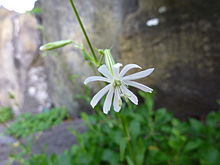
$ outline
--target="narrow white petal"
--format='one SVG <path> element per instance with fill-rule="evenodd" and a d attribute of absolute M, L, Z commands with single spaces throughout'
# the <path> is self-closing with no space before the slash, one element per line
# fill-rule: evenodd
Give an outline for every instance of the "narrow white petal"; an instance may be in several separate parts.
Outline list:
<path fill-rule="evenodd" d="M 120 76 L 124 76 L 130 69 L 137 68 L 141 69 L 141 67 L 136 64 L 129 64 L 125 65 L 125 67 L 121 70 L 120 75 Z"/>
<path fill-rule="evenodd" d="M 98 70 L 98 71 L 106 77 L 110 79 L 112 79 L 112 75 L 111 74 L 107 68 L 106 65 L 103 65 L 99 67 Z"/>
<path fill-rule="evenodd" d="M 120 66 L 121 68 L 122 64 L 120 63 L 116 63 L 118 64 L 114 64 L 112 67 L 114 74 L 116 77 L 119 77 Z"/>
<path fill-rule="evenodd" d="M 118 87 L 117 89 L 116 87 L 115 91 L 113 104 L 114 108 L 115 111 L 118 112 L 120 111 L 122 102 L 121 99 L 119 91 Z"/>
<path fill-rule="evenodd" d="M 133 103 L 137 105 L 138 103 L 138 97 L 137 99 L 136 95 L 133 94 L 125 85 L 121 85 L 121 87 L 120 87 L 123 94 L 130 99 Z"/>
<path fill-rule="evenodd" d="M 109 112 L 112 104 L 112 100 L 114 92 L 114 88 L 112 87 L 111 87 L 106 97 L 103 108 L 103 112 L 106 114 Z"/>
<path fill-rule="evenodd" d="M 100 81 L 109 82 L 111 81 L 107 78 L 99 76 L 92 76 L 87 78 L 86 78 L 84 82 L 84 84 L 87 84 L 94 81 Z"/>
<path fill-rule="evenodd" d="M 134 80 L 138 79 L 143 78 L 149 75 L 153 72 L 154 68 L 152 68 L 139 72 L 133 74 L 123 77 L 123 80 Z"/>
<path fill-rule="evenodd" d="M 90 103 L 93 108 L 95 107 L 100 100 L 109 90 L 111 86 L 111 84 L 110 84 L 106 86 L 99 91 L 92 99 Z"/>
<path fill-rule="evenodd" d="M 144 85 L 137 82 L 131 81 L 125 81 L 126 85 L 132 86 L 144 91 L 144 92 L 148 92 L 152 93 L 153 89 L 149 88 L 149 87 Z"/>

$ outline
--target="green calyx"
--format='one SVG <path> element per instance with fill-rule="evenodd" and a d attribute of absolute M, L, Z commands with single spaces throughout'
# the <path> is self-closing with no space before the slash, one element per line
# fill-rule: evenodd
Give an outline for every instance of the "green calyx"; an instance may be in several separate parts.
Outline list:
<path fill-rule="evenodd" d="M 112 67 L 115 63 L 115 62 L 111 53 L 111 50 L 109 49 L 105 49 L 104 51 L 105 59 L 105 63 L 109 71 L 113 74 L 114 74 L 113 71 Z"/>

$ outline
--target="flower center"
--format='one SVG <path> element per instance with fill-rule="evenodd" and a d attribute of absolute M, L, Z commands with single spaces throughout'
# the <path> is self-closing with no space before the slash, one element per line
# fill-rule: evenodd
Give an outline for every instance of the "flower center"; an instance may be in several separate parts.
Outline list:
<path fill-rule="evenodd" d="M 119 80 L 114 80 L 113 85 L 114 87 L 118 87 L 121 86 L 121 81 Z"/>

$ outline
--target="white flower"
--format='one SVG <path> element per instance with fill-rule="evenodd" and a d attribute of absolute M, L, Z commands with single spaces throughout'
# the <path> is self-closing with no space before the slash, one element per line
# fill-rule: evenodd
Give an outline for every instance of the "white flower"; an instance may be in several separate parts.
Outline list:
<path fill-rule="evenodd" d="M 103 81 L 109 83 L 109 84 L 100 90 L 92 99 L 90 103 L 92 106 L 94 108 L 104 95 L 107 93 L 103 108 L 103 111 L 106 115 L 110 110 L 113 101 L 114 111 L 119 112 L 121 108 L 122 103 L 121 98 L 123 96 L 127 97 L 130 101 L 137 105 L 138 104 L 138 100 L 134 93 L 129 90 L 128 87 L 129 86 L 135 87 L 146 92 L 150 92 L 150 93 L 154 90 L 144 85 L 134 81 L 132 80 L 143 78 L 149 75 L 153 72 L 154 68 L 152 68 L 139 72 L 126 76 L 125 75 L 130 69 L 137 68 L 141 69 L 141 67 L 135 64 L 130 64 L 126 65 L 120 72 L 120 67 L 123 65 L 119 63 L 112 65 L 112 73 L 107 69 L 106 65 L 103 65 L 98 68 L 98 71 L 105 77 L 99 76 L 92 76 L 87 78 L 84 82 L 84 84 L 95 81 Z"/>

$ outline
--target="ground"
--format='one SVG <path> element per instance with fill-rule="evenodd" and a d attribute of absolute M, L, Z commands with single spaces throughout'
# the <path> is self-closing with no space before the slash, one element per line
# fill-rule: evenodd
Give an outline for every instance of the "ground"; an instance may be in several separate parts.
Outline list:
<path fill-rule="evenodd" d="M 40 153 L 46 144 L 48 145 L 48 146 L 47 150 L 48 154 L 55 153 L 60 153 L 67 149 L 72 145 L 76 143 L 76 140 L 69 130 L 70 129 L 75 129 L 81 132 L 85 131 L 85 127 L 82 124 L 82 120 L 80 119 L 74 119 L 76 120 L 65 121 L 59 125 L 52 128 L 44 132 L 40 135 L 40 134 L 36 134 L 37 137 L 39 135 L 39 139 L 34 141 L 33 153 Z M 4 130 L 5 130 L 4 126 L 0 125 L 0 165 L 6 165 L 8 161 L 8 158 L 10 154 L 15 149 L 10 145 L 12 144 L 16 142 L 17 141 L 13 138 L 9 136 L 4 134 Z M 26 139 L 22 139 L 22 140 L 25 144 Z"/>

